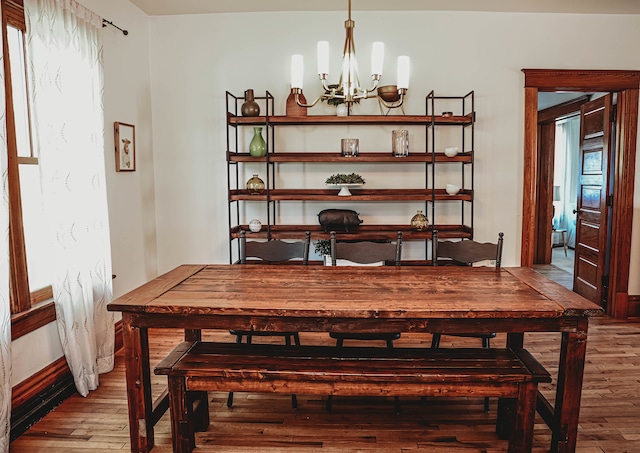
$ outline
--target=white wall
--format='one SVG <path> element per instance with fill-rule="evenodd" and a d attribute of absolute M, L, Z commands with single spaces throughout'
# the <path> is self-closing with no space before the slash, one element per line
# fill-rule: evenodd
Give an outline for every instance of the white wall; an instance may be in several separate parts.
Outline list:
<path fill-rule="evenodd" d="M 276 114 L 283 114 L 288 88 L 290 54 L 305 54 L 305 94 L 309 101 L 319 93 L 315 64 L 315 43 L 321 39 L 328 39 L 336 59 L 344 42 L 344 12 L 315 12 L 311 13 L 259 13 L 186 16 L 159 16 L 151 18 L 151 56 L 154 150 L 157 183 L 158 251 L 159 270 L 166 271 L 183 262 L 228 262 L 225 147 L 225 90 L 240 96 L 247 87 L 259 93 L 268 90 L 276 97 Z M 519 265 L 520 248 L 523 159 L 523 68 L 612 69 L 640 69 L 640 54 L 632 48 L 616 50 L 614 42 L 636 43 L 640 37 L 640 16 L 445 12 L 354 12 L 355 37 L 363 80 L 367 80 L 371 41 L 384 40 L 387 49 L 383 84 L 395 84 L 395 56 L 405 54 L 412 58 L 412 79 L 406 106 L 407 114 L 424 114 L 424 96 L 433 89 L 439 95 L 462 95 L 475 89 L 477 111 L 475 185 L 476 192 L 475 213 L 476 239 L 493 240 L 499 230 L 505 233 L 504 265 Z M 325 129 L 306 133 L 287 132 L 292 141 L 282 140 L 277 145 L 286 148 L 301 142 L 306 149 L 338 149 L 339 139 L 358 132 L 362 148 L 390 141 L 387 131 L 379 137 L 370 130 Z M 370 188 L 402 183 L 403 175 L 397 167 L 380 168 L 357 167 Z M 287 177 L 309 187 L 322 187 L 323 179 L 337 169 L 327 166 L 320 175 L 309 166 L 287 173 Z M 367 224 L 389 215 L 386 206 L 378 208 L 367 206 Z M 633 261 L 638 261 L 640 243 L 634 234 Z M 301 214 L 312 223 L 319 207 Z M 376 110 L 375 101 L 365 101 L 358 108 Z M 640 293 L 640 284 L 632 280 L 632 293 Z M 334 81 L 339 61 L 332 61 Z M 325 106 L 312 109 L 309 114 L 318 114 Z M 407 210 L 406 223 L 416 211 Z"/>
<path fill-rule="evenodd" d="M 157 253 L 155 227 L 155 204 L 152 149 L 148 17 L 127 0 L 79 0 L 83 5 L 130 32 L 126 37 L 111 27 L 103 29 L 105 80 L 104 104 L 105 110 L 105 152 L 112 251 L 113 271 L 117 276 L 113 283 L 115 297 L 124 293 L 157 276 Z M 12 342 L 12 381 L 14 386 L 63 355 L 55 323 L 45 326 Z M 136 125 L 137 172 L 115 172 L 115 159 L 113 127 L 114 120 Z"/>

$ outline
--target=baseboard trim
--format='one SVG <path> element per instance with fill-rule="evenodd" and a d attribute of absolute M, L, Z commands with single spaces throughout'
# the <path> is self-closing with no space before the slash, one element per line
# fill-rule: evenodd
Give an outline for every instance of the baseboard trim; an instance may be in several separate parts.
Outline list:
<path fill-rule="evenodd" d="M 21 435 L 30 427 L 54 409 L 65 400 L 76 392 L 74 380 L 64 356 L 12 388 L 11 430 L 10 439 L 12 441 Z M 122 322 L 118 321 L 115 325 L 115 352 L 119 351 L 123 346 L 122 333 Z"/>
<path fill-rule="evenodd" d="M 42 418 L 70 396 L 76 392 L 73 378 L 64 357 L 61 357 L 49 366 L 12 388 L 12 403 L 10 440 L 12 441 L 23 433 L 31 426 Z"/>
<path fill-rule="evenodd" d="M 640 295 L 628 295 L 628 309 L 627 318 L 635 318 L 640 317 Z"/>

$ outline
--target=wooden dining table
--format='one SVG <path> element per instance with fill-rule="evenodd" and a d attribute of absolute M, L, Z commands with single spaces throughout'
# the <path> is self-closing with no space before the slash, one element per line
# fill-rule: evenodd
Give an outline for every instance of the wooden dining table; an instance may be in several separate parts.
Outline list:
<path fill-rule="evenodd" d="M 433 333 L 506 332 L 507 347 L 524 347 L 525 332 L 560 332 L 559 355 L 555 401 L 548 401 L 540 392 L 536 409 L 552 431 L 551 452 L 575 452 L 589 317 L 602 315 L 602 308 L 528 268 L 508 268 L 396 266 L 371 267 L 182 265 L 110 302 L 109 311 L 122 312 L 123 338 L 128 398 L 131 452 L 149 452 L 154 444 L 154 426 L 169 406 L 166 392 L 152 402 L 148 328 L 184 328 L 186 340 L 201 340 L 201 329 L 235 329 L 261 331 L 346 332 L 429 332 Z"/>

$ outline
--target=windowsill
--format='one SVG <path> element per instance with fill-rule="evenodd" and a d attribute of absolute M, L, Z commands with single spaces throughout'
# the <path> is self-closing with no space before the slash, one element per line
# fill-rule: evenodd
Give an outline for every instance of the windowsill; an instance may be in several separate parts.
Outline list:
<path fill-rule="evenodd" d="M 29 310 L 12 315 L 11 320 L 11 333 L 12 340 L 15 340 L 56 320 L 56 315 L 54 302 L 53 300 L 49 300 L 32 305 L 32 306 Z"/>

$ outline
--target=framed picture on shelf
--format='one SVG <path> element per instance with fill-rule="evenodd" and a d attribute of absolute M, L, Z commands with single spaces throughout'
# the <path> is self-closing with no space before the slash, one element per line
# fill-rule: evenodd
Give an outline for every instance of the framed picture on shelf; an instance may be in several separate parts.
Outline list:
<path fill-rule="evenodd" d="M 136 171 L 136 158 L 135 135 L 135 126 L 133 125 L 120 122 L 114 122 L 115 143 L 116 161 L 116 171 Z"/>

